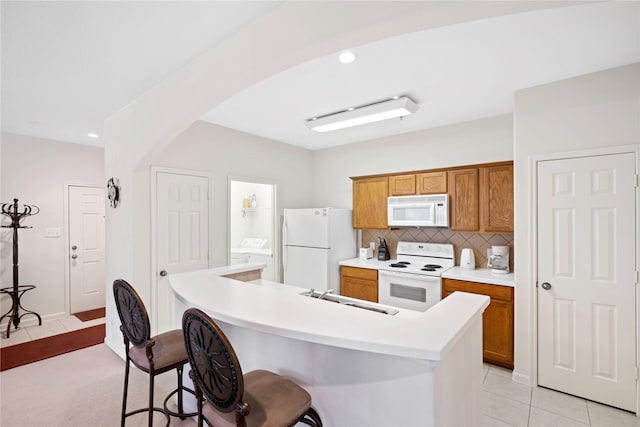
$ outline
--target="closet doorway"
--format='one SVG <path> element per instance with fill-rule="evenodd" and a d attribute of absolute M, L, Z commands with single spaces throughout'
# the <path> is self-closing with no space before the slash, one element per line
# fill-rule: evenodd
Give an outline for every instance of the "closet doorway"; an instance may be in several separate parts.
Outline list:
<path fill-rule="evenodd" d="M 267 266 L 262 273 L 262 279 L 278 282 L 280 277 L 277 260 L 277 253 L 278 241 L 276 237 L 276 187 L 274 183 L 258 179 L 248 178 L 230 177 L 228 190 L 229 198 L 228 202 L 229 210 L 228 216 L 229 220 L 228 234 L 229 264 L 236 264 L 250 262 L 265 262 Z"/>

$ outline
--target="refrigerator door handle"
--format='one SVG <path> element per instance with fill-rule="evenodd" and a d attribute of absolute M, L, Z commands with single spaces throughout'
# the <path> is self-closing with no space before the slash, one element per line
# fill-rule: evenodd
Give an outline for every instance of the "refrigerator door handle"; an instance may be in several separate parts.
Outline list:
<path fill-rule="evenodd" d="M 283 237 L 283 244 L 286 245 L 288 244 L 287 234 L 288 234 L 287 230 L 288 228 L 287 223 L 286 212 L 283 219 L 282 235 Z"/>
<path fill-rule="evenodd" d="M 284 273 L 286 274 L 287 266 L 287 255 L 288 249 L 287 251 L 287 246 L 283 246 L 283 256 L 282 261 Z"/>

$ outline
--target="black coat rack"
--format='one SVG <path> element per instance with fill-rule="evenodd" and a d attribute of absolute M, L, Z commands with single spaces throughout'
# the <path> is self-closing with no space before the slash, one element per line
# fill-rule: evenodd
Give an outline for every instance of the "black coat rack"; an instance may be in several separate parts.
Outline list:
<path fill-rule="evenodd" d="M 0 317 L 0 323 L 5 317 L 9 317 L 6 335 L 9 339 L 11 323 L 17 329 L 21 319 L 24 315 L 33 314 L 38 318 L 39 325 L 43 325 L 40 315 L 32 311 L 26 310 L 21 304 L 21 299 L 25 292 L 29 290 L 35 289 L 36 285 L 19 285 L 18 274 L 18 229 L 23 228 L 32 228 L 20 224 L 25 218 L 39 213 L 39 208 L 34 205 L 25 205 L 19 206 L 18 199 L 13 199 L 13 203 L 3 203 L 1 207 L 1 213 L 11 218 L 11 224 L 7 225 L 2 225 L 2 228 L 13 228 L 13 287 L 0 288 L 0 293 L 9 294 L 12 299 L 12 306 L 10 310 Z M 20 314 L 21 309 L 25 312 Z"/>

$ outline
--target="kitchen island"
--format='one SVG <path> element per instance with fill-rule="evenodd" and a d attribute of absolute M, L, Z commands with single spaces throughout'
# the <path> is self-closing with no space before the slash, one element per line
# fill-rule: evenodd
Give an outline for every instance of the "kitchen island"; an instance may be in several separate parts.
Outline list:
<path fill-rule="evenodd" d="M 407 310 L 390 315 L 301 295 L 306 289 L 260 280 L 244 282 L 224 277 L 224 268 L 170 275 L 170 281 L 176 300 L 176 320 L 181 321 L 182 312 L 191 306 L 207 312 L 224 330 L 235 349 L 244 372 L 256 369 L 268 369 L 291 379 L 303 387 L 311 394 L 314 406 L 327 426 L 469 426 L 482 424 L 481 392 L 482 372 L 482 314 L 489 301 L 489 297 L 458 292 L 423 313 Z"/>

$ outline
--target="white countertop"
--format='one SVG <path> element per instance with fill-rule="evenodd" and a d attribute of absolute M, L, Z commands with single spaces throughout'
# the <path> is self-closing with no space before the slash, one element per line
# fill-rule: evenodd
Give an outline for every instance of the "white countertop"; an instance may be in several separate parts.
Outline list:
<path fill-rule="evenodd" d="M 504 274 L 492 273 L 490 269 L 485 268 L 473 269 L 473 270 L 460 267 L 453 267 L 443 272 L 442 277 L 446 278 L 483 283 L 490 284 L 514 287 L 514 274 L 510 273 Z"/>
<path fill-rule="evenodd" d="M 364 260 L 359 258 L 355 258 L 344 260 L 339 262 L 339 265 L 362 268 L 375 269 L 377 270 L 384 266 L 389 264 L 390 260 L 384 261 L 378 261 L 376 257 Z"/>
<path fill-rule="evenodd" d="M 387 315 L 307 297 L 300 295 L 306 289 L 260 280 L 255 283 L 238 281 L 221 276 L 255 268 L 261 268 L 265 264 L 251 263 L 170 275 L 169 279 L 175 296 L 187 306 L 200 308 L 216 319 L 234 325 L 298 340 L 363 351 L 413 358 L 432 360 L 441 360 L 451 347 L 488 305 L 490 299 L 486 296 L 457 292 L 423 313 L 409 310 L 402 310 L 395 316 Z"/>
<path fill-rule="evenodd" d="M 490 269 L 484 268 L 480 268 L 472 270 L 456 266 L 445 270 L 440 277 L 446 278 L 490 284 L 514 287 L 514 273 L 503 274 L 492 273 Z M 388 265 L 389 261 L 379 261 L 375 258 L 365 260 L 358 258 L 353 258 L 339 262 L 340 265 L 353 267 L 373 269 L 379 270 L 383 266 Z"/>

